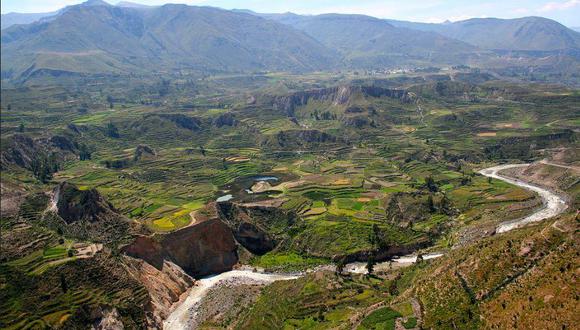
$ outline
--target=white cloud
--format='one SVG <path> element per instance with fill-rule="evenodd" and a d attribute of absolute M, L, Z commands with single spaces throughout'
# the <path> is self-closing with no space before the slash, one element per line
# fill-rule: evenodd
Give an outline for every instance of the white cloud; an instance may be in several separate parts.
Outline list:
<path fill-rule="evenodd" d="M 579 5 L 580 5 L 580 0 L 567 0 L 569 1 L 557 2 L 549 2 L 547 3 L 538 10 L 541 12 L 545 12 L 570 9 Z"/>

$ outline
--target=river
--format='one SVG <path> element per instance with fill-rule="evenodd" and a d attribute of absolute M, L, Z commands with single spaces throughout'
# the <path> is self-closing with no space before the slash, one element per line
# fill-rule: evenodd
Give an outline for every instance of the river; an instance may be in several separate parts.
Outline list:
<path fill-rule="evenodd" d="M 236 279 L 240 284 L 245 283 L 262 283 L 267 284 L 275 281 L 295 279 L 299 277 L 298 275 L 288 275 L 269 273 L 261 273 L 248 270 L 234 270 L 215 275 L 209 276 L 196 281 L 195 286 L 191 289 L 187 298 L 179 305 L 172 312 L 164 322 L 164 329 L 178 330 L 185 329 L 194 329 L 199 326 L 197 318 L 197 310 L 203 297 L 207 294 L 210 289 L 222 281 L 232 279 Z"/>
<path fill-rule="evenodd" d="M 521 168 L 529 166 L 531 164 L 508 164 L 506 165 L 499 165 L 494 167 L 483 169 L 479 173 L 485 176 L 501 180 L 535 192 L 541 197 L 543 204 L 542 208 L 541 208 L 532 214 L 524 218 L 507 221 L 500 223 L 496 229 L 496 233 L 503 233 L 526 225 L 532 223 L 556 216 L 566 210 L 567 206 L 566 202 L 564 198 L 544 188 L 513 178 L 498 174 L 500 171 L 513 168 Z"/>
<path fill-rule="evenodd" d="M 303 275 L 289 275 L 270 273 L 264 273 L 247 270 L 233 270 L 198 280 L 186 299 L 176 307 L 164 323 L 164 329 L 177 330 L 196 328 L 198 324 L 197 311 L 201 301 L 212 287 L 224 280 L 237 279 L 239 283 L 256 282 L 267 284 L 275 281 L 295 279 Z M 503 233 L 517 228 L 555 216 L 563 212 L 567 207 L 565 200 L 560 196 L 544 188 L 499 174 L 500 171 L 512 168 L 525 167 L 531 164 L 509 164 L 491 167 L 481 170 L 480 174 L 507 182 L 535 192 L 542 198 L 543 206 L 532 214 L 524 218 L 500 223 L 496 229 L 496 233 Z M 376 264 L 375 268 L 388 263 L 413 264 L 417 259 L 417 255 L 409 255 L 394 259 L 389 262 Z M 366 263 L 356 262 L 345 266 L 345 271 L 353 273 L 366 273 Z M 430 253 L 423 255 L 423 260 L 438 258 L 444 253 Z"/>

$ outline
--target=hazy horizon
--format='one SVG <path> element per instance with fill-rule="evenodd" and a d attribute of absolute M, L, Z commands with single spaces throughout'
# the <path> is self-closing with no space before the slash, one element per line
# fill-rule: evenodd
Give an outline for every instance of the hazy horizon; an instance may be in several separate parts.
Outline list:
<path fill-rule="evenodd" d="M 503 1 L 493 0 L 481 1 L 475 4 L 462 1 L 452 0 L 443 1 L 439 0 L 422 1 L 418 0 L 410 0 L 402 4 L 394 1 L 361 0 L 354 4 L 347 0 L 331 1 L 326 0 L 308 1 L 302 0 L 289 2 L 285 1 L 276 1 L 254 0 L 241 2 L 232 0 L 178 0 L 174 1 L 154 0 L 136 0 L 131 2 L 145 5 L 156 6 L 170 3 L 216 7 L 229 10 L 234 9 L 246 9 L 262 13 L 281 13 L 290 12 L 298 14 L 314 15 L 326 13 L 357 14 L 367 15 L 381 18 L 430 23 L 440 23 L 446 21 L 459 21 L 472 18 L 484 18 L 491 17 L 508 19 L 529 16 L 539 16 L 552 19 L 570 27 L 580 27 L 580 0 L 549 1 L 543 0 L 521 1 Z M 4 0 L 1 4 L 1 14 L 16 13 L 43 13 L 55 11 L 70 5 L 81 4 L 83 0 L 49 0 L 45 1 L 31 0 Z M 105 1 L 114 5 L 120 1 Z"/>

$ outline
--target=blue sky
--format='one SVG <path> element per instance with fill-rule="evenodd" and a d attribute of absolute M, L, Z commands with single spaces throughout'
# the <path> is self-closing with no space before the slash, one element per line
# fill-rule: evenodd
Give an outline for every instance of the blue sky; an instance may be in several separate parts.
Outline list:
<path fill-rule="evenodd" d="M 382 18 L 388 18 L 426 22 L 441 22 L 447 20 L 455 21 L 475 17 L 491 17 L 510 18 L 526 16 L 541 16 L 551 18 L 569 26 L 580 26 L 580 0 L 422 0 L 317 0 L 248 0 L 244 1 L 224 0 L 134 0 L 134 2 L 150 5 L 158 5 L 166 3 L 183 3 L 193 5 L 203 5 L 214 6 L 228 9 L 237 8 L 249 9 L 260 12 L 293 12 L 301 14 L 338 13 L 349 13 L 364 14 Z M 1 13 L 16 12 L 44 12 L 53 11 L 68 5 L 79 3 L 83 0 L 1 0 Z M 115 3 L 120 0 L 105 0 L 111 3 Z"/>

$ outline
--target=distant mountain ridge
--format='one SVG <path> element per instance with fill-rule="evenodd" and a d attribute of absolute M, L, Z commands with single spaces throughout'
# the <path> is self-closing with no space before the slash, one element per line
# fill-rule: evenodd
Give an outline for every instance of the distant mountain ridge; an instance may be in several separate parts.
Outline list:
<path fill-rule="evenodd" d="M 572 49 L 580 49 L 580 33 L 569 28 L 555 21 L 541 17 L 525 17 L 514 19 L 482 18 L 477 18 L 446 24 L 438 24 L 420 23 L 391 20 L 386 21 L 395 26 L 409 28 L 417 30 L 436 32 L 447 37 L 463 41 L 484 49 L 535 51 L 550 51 Z"/>
<path fill-rule="evenodd" d="M 334 53 L 309 36 L 285 25 L 247 14 L 239 13 L 208 7 L 194 7 L 183 5 L 166 5 L 148 10 L 104 5 L 93 3 L 73 6 L 51 21 L 15 26 L 2 31 L 2 76 L 27 76 L 40 70 L 95 73 L 148 72 L 178 69 L 227 71 L 280 70 L 308 71 L 328 68 L 334 65 L 336 60 Z"/>
<path fill-rule="evenodd" d="M 59 12 L 57 11 L 53 12 L 43 13 L 14 13 L 2 14 L 0 22 L 1 22 L 0 27 L 2 30 L 11 26 L 19 24 L 28 24 L 36 22 L 44 18 L 56 15 Z"/>
<path fill-rule="evenodd" d="M 466 55 L 477 53 L 478 48 L 464 42 L 446 37 L 437 33 L 396 27 L 384 20 L 364 15 L 326 14 L 311 16 L 304 16 L 288 13 L 286 14 L 266 14 L 261 16 L 293 27 L 306 33 L 330 48 L 336 49 L 345 57 L 346 61 L 355 66 L 375 65 L 379 64 L 386 65 L 396 62 L 406 63 L 414 59 L 419 62 L 425 60 L 445 63 L 447 59 L 453 62 L 463 62 Z"/>
<path fill-rule="evenodd" d="M 37 19 L 35 23 L 14 25 L 2 30 L 2 79 L 23 79 L 40 74 L 97 74 L 164 73 L 178 70 L 212 72 L 290 71 L 298 72 L 349 68 L 360 69 L 372 69 L 407 66 L 422 67 L 437 65 L 477 65 L 483 63 L 506 63 L 520 65 L 514 59 L 525 56 L 534 60 L 544 56 L 542 66 L 551 63 L 577 63 L 580 59 L 580 34 L 554 21 L 539 17 L 527 17 L 516 19 L 472 19 L 460 22 L 435 24 L 388 20 L 362 15 L 332 14 L 313 15 L 281 14 L 264 14 L 242 9 L 226 10 L 217 8 L 180 5 L 149 6 L 128 2 L 111 5 L 101 0 L 90 0 L 82 4 L 66 7 L 57 12 L 24 17 L 28 20 Z"/>
<path fill-rule="evenodd" d="M 75 6 L 67 6 L 56 11 L 43 13 L 10 13 L 1 15 L 1 28 L 2 30 L 10 27 L 14 25 L 23 24 L 29 24 L 54 18 L 56 16 Z M 88 0 L 81 5 L 88 6 L 97 6 L 101 5 L 106 6 L 110 6 L 109 4 L 101 0 Z M 117 5 L 125 4 L 129 5 L 134 3 L 126 2 L 122 2 Z"/>

